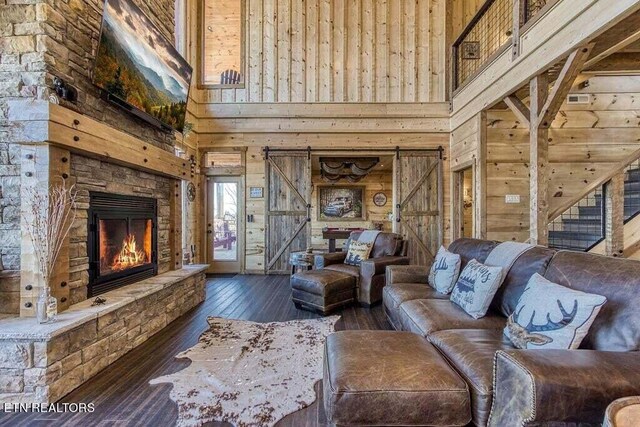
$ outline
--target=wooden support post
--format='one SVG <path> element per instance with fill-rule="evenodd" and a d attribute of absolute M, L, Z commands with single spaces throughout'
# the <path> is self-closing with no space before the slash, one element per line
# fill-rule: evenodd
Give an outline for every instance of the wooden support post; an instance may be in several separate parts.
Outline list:
<path fill-rule="evenodd" d="M 615 257 L 624 257 L 624 181 L 625 173 L 621 172 L 614 176 L 605 186 L 605 255 Z"/>
<path fill-rule="evenodd" d="M 512 42 L 512 59 L 516 59 L 520 54 L 520 30 L 524 22 L 525 4 L 525 0 L 513 0 L 513 19 Z"/>
<path fill-rule="evenodd" d="M 530 240 L 531 244 L 548 245 L 548 127 L 538 127 L 539 118 L 548 94 L 548 76 L 546 72 L 544 74 L 534 77 L 530 83 L 530 113 L 530 180 Z"/>
<path fill-rule="evenodd" d="M 21 267 L 20 316 L 25 317 L 35 316 L 36 303 L 43 286 L 49 286 L 52 295 L 58 299 L 58 312 L 66 310 L 71 303 L 70 299 L 69 276 L 70 272 L 69 259 L 69 239 L 68 235 L 62 246 L 48 284 L 44 282 L 31 240 L 27 234 L 24 222 L 32 218 L 31 206 L 28 200 L 23 200 L 21 207 Z M 63 184 L 70 185 L 66 180 L 70 174 L 70 154 L 68 150 L 44 144 L 38 145 L 22 145 L 21 150 L 21 179 L 20 183 L 23 195 L 29 189 L 43 196 L 48 203 L 50 187 Z"/>
<path fill-rule="evenodd" d="M 171 270 L 177 270 L 182 268 L 183 264 L 182 228 L 182 180 L 173 180 L 173 193 L 169 203 L 170 211 L 170 217 L 172 220 L 170 226 L 170 234 L 171 266 Z"/>
<path fill-rule="evenodd" d="M 532 244 L 548 245 L 548 225 L 549 219 L 548 182 L 549 178 L 548 161 L 548 133 L 554 119 L 567 96 L 574 82 L 589 56 L 594 44 L 590 44 L 576 50 L 569 55 L 550 93 L 549 88 L 548 74 L 546 72 L 533 78 L 530 83 L 530 196 L 531 200 L 530 211 L 530 240 Z M 514 108 L 518 106 L 514 102 Z"/>
<path fill-rule="evenodd" d="M 487 239 L 487 115 L 486 111 L 481 111 L 478 117 L 478 133 L 479 137 L 478 142 L 476 162 L 474 170 L 475 187 L 474 196 L 475 211 L 474 220 L 474 233 L 476 238 L 483 239 Z"/>

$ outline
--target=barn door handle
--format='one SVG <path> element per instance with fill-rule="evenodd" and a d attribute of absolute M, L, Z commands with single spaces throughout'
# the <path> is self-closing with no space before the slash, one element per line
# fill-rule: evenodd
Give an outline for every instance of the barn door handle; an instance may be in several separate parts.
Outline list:
<path fill-rule="evenodd" d="M 396 222 L 401 222 L 400 214 L 401 210 L 401 206 L 400 204 L 396 204 Z"/>
<path fill-rule="evenodd" d="M 307 210 L 307 222 L 311 222 L 311 204 L 307 204 L 306 206 Z"/>

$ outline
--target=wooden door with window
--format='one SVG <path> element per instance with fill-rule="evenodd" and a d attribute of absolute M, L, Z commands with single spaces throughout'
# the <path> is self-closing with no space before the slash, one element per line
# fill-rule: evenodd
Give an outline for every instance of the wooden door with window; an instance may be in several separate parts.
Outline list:
<path fill-rule="evenodd" d="M 429 266 L 443 241 L 443 219 L 442 160 L 440 152 L 418 152 L 404 151 L 397 154 L 395 161 L 395 205 L 394 230 L 405 238 L 408 242 L 408 255 L 411 260 L 411 264 Z"/>
<path fill-rule="evenodd" d="M 266 170 L 266 234 L 265 257 L 265 272 L 269 274 L 284 274 L 290 272 L 290 268 L 288 264 L 290 252 L 303 251 L 311 245 L 311 161 L 308 153 L 294 152 L 283 152 L 271 153 L 267 152 L 265 156 Z"/>
<path fill-rule="evenodd" d="M 207 178 L 207 260 L 209 264 L 209 273 L 241 273 L 243 269 L 244 250 L 243 245 L 244 228 L 243 181 L 241 177 L 233 176 L 213 176 Z"/>

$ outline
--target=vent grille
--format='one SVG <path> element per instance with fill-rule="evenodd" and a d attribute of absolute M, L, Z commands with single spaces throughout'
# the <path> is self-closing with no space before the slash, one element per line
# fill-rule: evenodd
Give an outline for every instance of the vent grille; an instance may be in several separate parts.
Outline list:
<path fill-rule="evenodd" d="M 588 94 L 570 94 L 572 95 L 568 95 L 567 102 L 567 104 L 589 104 L 590 102 L 590 95 Z"/>
<path fill-rule="evenodd" d="M 139 212 L 147 212 L 154 213 L 156 210 L 156 199 L 143 197 L 129 196 L 124 196 L 105 193 L 91 192 L 90 195 L 90 205 L 92 209 L 117 209 L 118 211 Z"/>

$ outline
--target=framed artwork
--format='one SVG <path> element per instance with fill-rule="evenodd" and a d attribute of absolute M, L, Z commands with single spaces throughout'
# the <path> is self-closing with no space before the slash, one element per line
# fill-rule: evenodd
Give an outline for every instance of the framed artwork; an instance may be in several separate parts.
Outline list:
<path fill-rule="evenodd" d="M 383 192 L 378 192 L 373 196 L 373 200 L 374 204 L 378 207 L 382 207 L 386 205 L 387 203 L 387 197 L 385 193 Z"/>
<path fill-rule="evenodd" d="M 462 52 L 462 58 L 466 60 L 471 60 L 480 59 L 480 43 L 476 41 L 472 41 L 468 42 L 463 42 L 461 46 Z"/>
<path fill-rule="evenodd" d="M 250 187 L 250 198 L 263 198 L 264 188 L 265 187 Z"/>
<path fill-rule="evenodd" d="M 318 186 L 318 221 L 358 221 L 365 220 L 364 194 L 365 190 L 365 186 Z"/>

